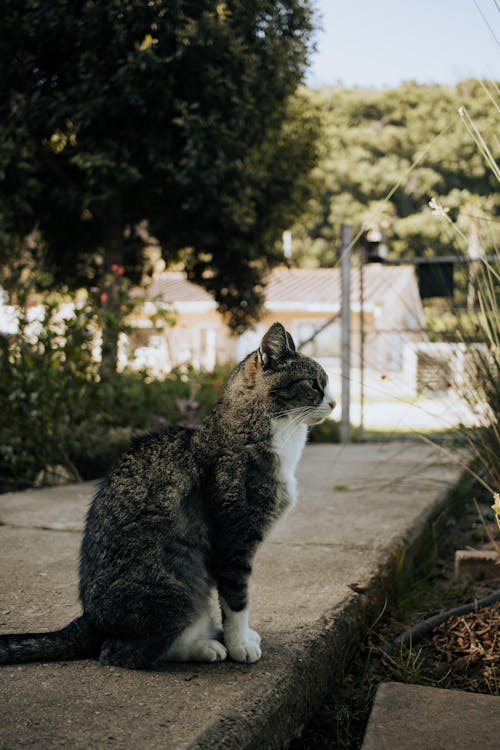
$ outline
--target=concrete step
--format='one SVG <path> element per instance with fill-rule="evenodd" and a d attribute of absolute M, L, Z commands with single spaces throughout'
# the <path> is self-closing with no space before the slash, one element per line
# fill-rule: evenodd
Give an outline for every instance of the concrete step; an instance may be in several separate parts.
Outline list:
<path fill-rule="evenodd" d="M 500 697 L 424 686 L 395 683 L 383 683 L 378 687 L 361 750 L 497 750 L 500 746 Z"/>
<path fill-rule="evenodd" d="M 0 670 L 0 749 L 36 748 L 152 750 L 281 748 L 297 734 L 319 706 L 341 666 L 346 649 L 361 639 L 373 618 L 375 601 L 403 541 L 414 542 L 444 505 L 447 491 L 459 478 L 462 468 L 438 449 L 419 443 L 408 442 L 345 446 L 323 445 L 307 447 L 299 469 L 300 500 L 297 508 L 282 520 L 258 552 L 251 588 L 251 624 L 262 634 L 263 658 L 253 666 L 234 663 L 171 665 L 162 672 L 146 673 L 101 666 L 95 661 L 7 666 Z M 95 487 L 94 483 L 0 495 L 0 632 L 48 630 L 61 627 L 80 612 L 77 596 L 78 552 L 84 515 Z"/>

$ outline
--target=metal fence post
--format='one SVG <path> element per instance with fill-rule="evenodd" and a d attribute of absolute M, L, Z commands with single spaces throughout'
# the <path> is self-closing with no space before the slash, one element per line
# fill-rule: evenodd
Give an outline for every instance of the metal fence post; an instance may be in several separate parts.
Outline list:
<path fill-rule="evenodd" d="M 353 230 L 351 226 L 342 224 L 341 235 L 341 345 L 342 350 L 341 363 L 341 416 L 340 435 L 342 443 L 349 443 L 351 439 L 350 406 L 350 390 L 351 342 L 350 338 L 351 326 L 350 281 L 351 258 Z"/>

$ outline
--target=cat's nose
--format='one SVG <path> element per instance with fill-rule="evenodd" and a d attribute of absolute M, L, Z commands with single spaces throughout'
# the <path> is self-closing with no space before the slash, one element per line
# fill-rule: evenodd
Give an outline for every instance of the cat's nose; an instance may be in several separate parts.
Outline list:
<path fill-rule="evenodd" d="M 336 405 L 331 388 L 330 388 L 328 384 L 324 392 L 324 401 L 329 407 L 332 411 L 334 409 Z"/>

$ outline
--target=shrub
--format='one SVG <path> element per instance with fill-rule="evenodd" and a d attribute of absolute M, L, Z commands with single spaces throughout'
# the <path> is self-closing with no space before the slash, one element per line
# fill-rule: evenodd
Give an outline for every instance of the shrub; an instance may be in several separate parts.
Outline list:
<path fill-rule="evenodd" d="M 340 443 L 340 428 L 338 422 L 331 420 L 326 420 L 320 424 L 313 426 L 310 431 L 309 436 L 309 442 L 314 443 Z"/>
<path fill-rule="evenodd" d="M 62 318 L 60 305 L 50 302 L 38 308 L 39 316 L 33 316 L 33 307 L 20 307 L 17 333 L 0 335 L 0 398 L 2 405 L 0 416 L 0 477 L 3 486 L 28 485 L 34 482 L 38 474 L 48 466 L 63 465 L 73 478 L 78 478 L 78 472 L 70 457 L 75 451 L 75 440 L 92 440 L 93 426 L 88 413 L 96 415 L 97 383 L 97 371 L 92 355 L 92 336 L 93 312 L 88 306 L 81 307 L 72 317 Z"/>
<path fill-rule="evenodd" d="M 64 476 L 71 479 L 90 478 L 102 475 L 134 436 L 179 424 L 194 426 L 202 420 L 220 395 L 227 369 L 220 368 L 214 373 L 198 373 L 188 367 L 168 374 L 164 380 L 152 380 L 146 372 L 100 373 L 93 352 L 96 318 L 94 306 L 85 304 L 77 308 L 74 315 L 62 318 L 60 304 L 49 302 L 38 308 L 39 314 L 35 319 L 29 306 L 20 306 L 18 332 L 0 336 L 0 399 L 3 405 L 0 415 L 0 491 L 53 481 L 53 477 L 62 466 Z"/>

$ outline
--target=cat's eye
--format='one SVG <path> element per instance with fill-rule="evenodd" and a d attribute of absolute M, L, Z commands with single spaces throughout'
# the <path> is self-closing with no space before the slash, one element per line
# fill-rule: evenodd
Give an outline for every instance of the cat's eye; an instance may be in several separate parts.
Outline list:
<path fill-rule="evenodd" d="M 306 379 L 301 377 L 297 377 L 289 380 L 284 383 L 285 387 L 288 388 L 299 385 L 310 382 Z"/>
<path fill-rule="evenodd" d="M 322 396 L 324 392 L 322 387 L 319 381 L 315 379 L 309 378 L 303 378 L 296 381 L 295 382 L 305 385 L 309 388 L 311 388 L 315 391 Z"/>
<path fill-rule="evenodd" d="M 299 377 L 288 381 L 285 386 L 286 390 L 298 386 L 305 386 L 312 389 L 321 395 L 323 395 L 324 392 L 322 387 L 318 380 L 309 378 Z"/>
<path fill-rule="evenodd" d="M 319 381 L 316 380 L 312 382 L 312 386 L 314 389 L 315 390 L 322 395 L 323 395 L 323 389 Z"/>

